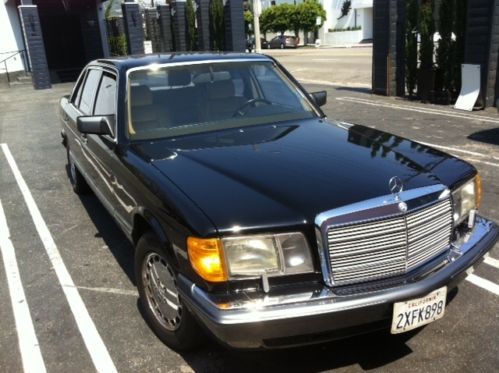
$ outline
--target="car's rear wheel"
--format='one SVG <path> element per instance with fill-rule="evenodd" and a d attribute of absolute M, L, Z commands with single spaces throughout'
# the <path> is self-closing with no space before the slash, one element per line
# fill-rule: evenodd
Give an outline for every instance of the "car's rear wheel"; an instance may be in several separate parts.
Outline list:
<path fill-rule="evenodd" d="M 76 165 L 73 159 L 68 145 L 67 148 L 67 161 L 69 177 L 71 184 L 72 188 L 75 193 L 80 195 L 89 193 L 90 189 L 86 181 Z"/>
<path fill-rule="evenodd" d="M 191 350 L 200 345 L 203 340 L 203 333 L 193 316 L 183 303 L 177 289 L 177 275 L 160 248 L 160 244 L 153 232 L 147 232 L 138 240 L 135 257 L 135 272 L 141 303 L 145 318 L 154 333 L 166 344 L 170 347 L 177 350 Z"/>
<path fill-rule="evenodd" d="M 284 45 L 282 42 L 280 45 L 280 49 L 284 49 Z"/>

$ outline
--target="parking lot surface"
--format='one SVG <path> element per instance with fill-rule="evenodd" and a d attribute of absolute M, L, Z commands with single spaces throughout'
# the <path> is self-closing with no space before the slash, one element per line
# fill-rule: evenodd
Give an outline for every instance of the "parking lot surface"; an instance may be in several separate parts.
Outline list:
<path fill-rule="evenodd" d="M 261 352 L 244 352 L 228 350 L 211 340 L 198 352 L 178 353 L 169 349 L 156 338 L 141 317 L 133 275 L 133 248 L 94 195 L 79 197 L 72 192 L 67 176 L 65 150 L 60 143 L 57 107 L 59 98 L 71 90 L 72 84 L 60 84 L 50 90 L 34 91 L 29 87 L 0 90 L 0 213 L 0 241 L 3 258 L 0 265 L 0 371 L 17 372 L 26 367 L 48 372 L 137 371 L 160 372 L 325 371 L 336 370 L 342 372 L 369 370 L 388 372 L 413 371 L 457 372 L 462 371 L 495 372 L 499 364 L 499 246 L 493 249 L 489 260 L 483 264 L 460 286 L 443 319 L 413 332 L 395 336 L 382 332 L 314 346 L 289 350 Z M 367 125 L 423 142 L 468 160 L 478 168 L 482 176 L 484 191 L 482 214 L 499 222 L 499 116 L 492 111 L 463 114 L 448 108 L 370 95 L 359 78 L 356 84 L 347 86 L 331 79 L 328 84 L 309 84 L 318 77 L 299 73 L 309 91 L 326 89 L 329 96 L 325 111 L 329 118 Z M 32 358 L 27 361 L 23 358 L 27 352 Z"/>

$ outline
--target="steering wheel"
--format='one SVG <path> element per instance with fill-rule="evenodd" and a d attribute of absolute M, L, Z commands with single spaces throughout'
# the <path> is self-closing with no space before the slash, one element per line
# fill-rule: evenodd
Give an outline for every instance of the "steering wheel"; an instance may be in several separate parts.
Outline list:
<path fill-rule="evenodd" d="M 259 103 L 263 103 L 268 105 L 272 105 L 272 102 L 268 100 L 261 98 L 254 98 L 249 100 L 242 105 L 234 112 L 233 117 L 239 116 L 243 116 L 246 114 L 247 108 L 251 106 L 255 106 Z"/>

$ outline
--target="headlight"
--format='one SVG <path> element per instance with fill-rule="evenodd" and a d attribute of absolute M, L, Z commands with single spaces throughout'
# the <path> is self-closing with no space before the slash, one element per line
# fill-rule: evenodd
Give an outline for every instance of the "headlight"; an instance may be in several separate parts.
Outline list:
<path fill-rule="evenodd" d="M 189 237 L 188 242 L 188 251 L 190 260 L 193 267 L 199 275 L 209 281 L 224 281 L 230 278 L 255 277 L 265 274 L 271 276 L 312 272 L 313 266 L 310 250 L 303 234 L 299 233 L 286 233 L 284 234 L 271 234 L 221 238 L 221 240 L 215 239 L 200 239 Z M 214 244 L 213 240 L 217 240 L 220 244 Z"/>
<path fill-rule="evenodd" d="M 467 182 L 452 193 L 454 212 L 453 216 L 455 225 L 460 224 L 469 214 L 473 210 L 478 209 L 480 205 L 482 192 L 481 185 L 481 179 L 478 174 L 475 178 Z"/>
<path fill-rule="evenodd" d="M 290 274 L 308 272 L 313 271 L 312 259 L 308 245 L 304 236 L 300 233 L 291 233 L 287 234 L 265 235 L 242 237 L 226 238 L 222 239 L 222 243 L 227 262 L 227 266 L 229 271 L 229 276 L 258 276 L 263 274 L 272 275 Z"/>

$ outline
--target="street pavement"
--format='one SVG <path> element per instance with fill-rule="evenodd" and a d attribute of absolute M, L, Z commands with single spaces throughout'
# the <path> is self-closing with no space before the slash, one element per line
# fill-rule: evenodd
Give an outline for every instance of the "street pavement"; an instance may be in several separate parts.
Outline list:
<path fill-rule="evenodd" d="M 446 309 L 444 318 L 419 330 L 395 336 L 382 332 L 314 346 L 267 352 L 245 352 L 229 350 L 211 340 L 198 352 L 178 353 L 169 349 L 156 338 L 141 317 L 133 275 L 133 248 L 94 195 L 79 197 L 72 192 L 67 176 L 65 150 L 59 142 L 58 99 L 71 91 L 72 84 L 59 84 L 50 90 L 34 91 L 28 86 L 0 90 L 0 144 L 0 178 L 0 226 L 3 209 L 6 218 L 0 232 L 3 257 L 0 267 L 0 372 L 17 372 L 30 367 L 45 367 L 48 372 L 92 372 L 99 368 L 103 371 L 138 372 L 246 372 L 263 371 L 310 372 L 327 371 L 354 372 L 368 370 L 383 372 L 495 372 L 499 366 L 499 271 L 497 261 L 491 260 L 477 268 L 472 279 L 478 278 L 486 281 L 464 281 Z M 305 82 L 309 91 L 328 90 L 328 102 L 324 109 L 329 118 L 367 125 L 423 142 L 466 159 L 477 167 L 483 178 L 484 197 L 481 213 L 499 222 L 498 196 L 499 190 L 499 115 L 494 111 L 463 113 L 449 108 L 372 95 L 364 87 L 369 81 L 370 72 L 366 70 L 369 54 L 350 70 L 360 70 L 347 75 L 347 63 L 330 61 L 329 74 L 326 62 L 311 63 L 311 52 L 315 59 L 331 59 L 330 50 L 323 52 L 313 49 L 298 56 L 287 50 L 277 58 Z M 31 331 L 26 318 L 16 321 L 13 309 L 22 309 L 26 304 L 33 327 Z M 16 263 L 24 295 L 7 281 L 15 271 Z M 13 249 L 15 261 L 6 257 L 8 241 Z M 499 248 L 497 244 L 490 256 L 499 260 Z M 30 361 L 22 361 L 22 351 L 29 351 Z M 33 343 L 20 344 L 19 335 L 26 337 Z M 298 71 L 300 58 L 308 70 Z M 10 230 L 10 240 L 6 239 L 5 223 Z M 41 356 L 42 365 L 37 365 L 36 356 Z M 101 353 L 100 357 L 90 353 L 92 349 Z"/>

